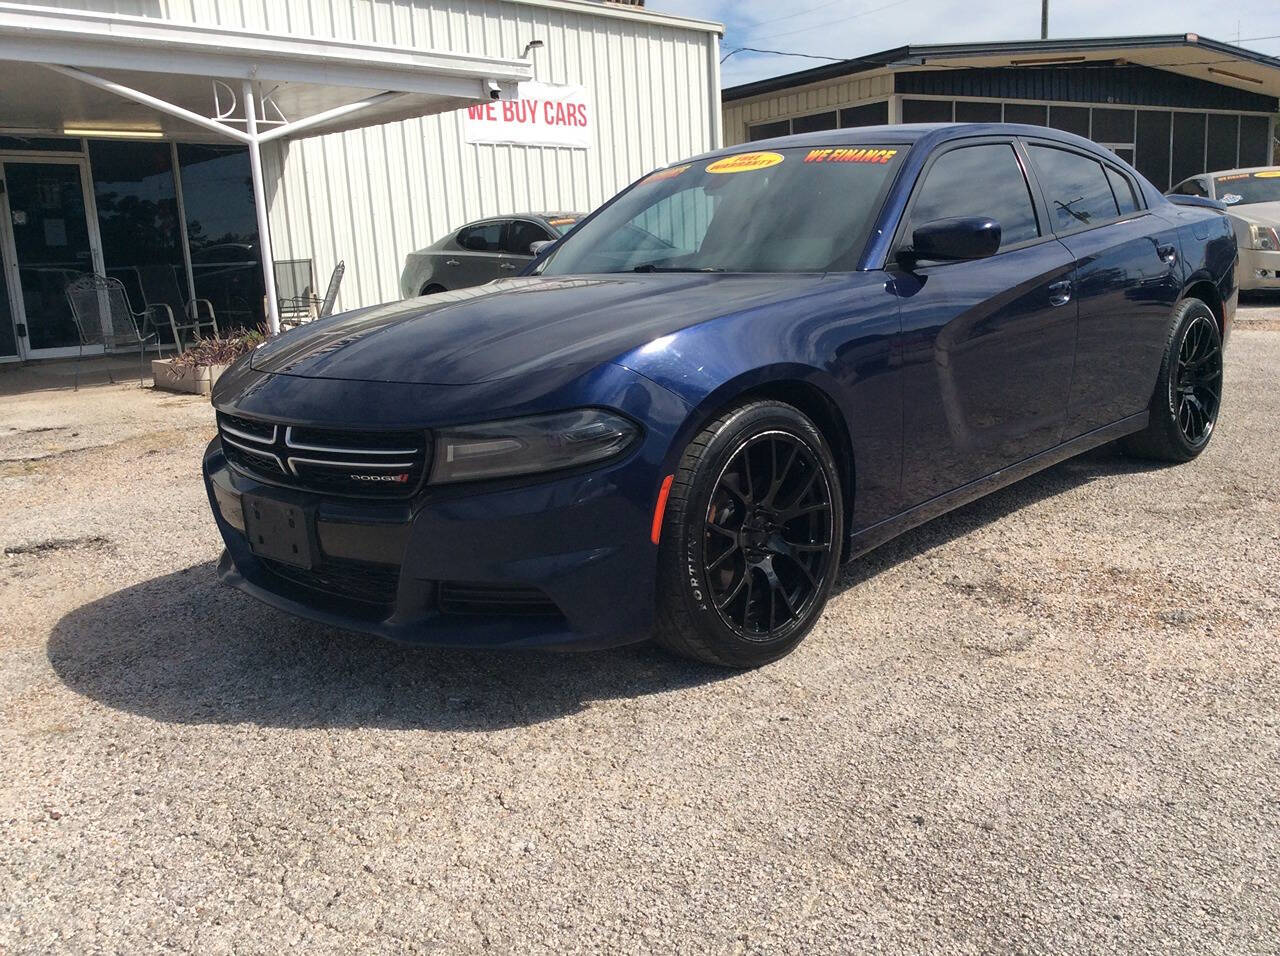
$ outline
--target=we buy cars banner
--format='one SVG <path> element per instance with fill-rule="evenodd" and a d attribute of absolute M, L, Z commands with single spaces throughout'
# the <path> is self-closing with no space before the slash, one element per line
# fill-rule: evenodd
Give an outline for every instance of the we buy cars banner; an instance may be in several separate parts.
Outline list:
<path fill-rule="evenodd" d="M 575 85 L 556 85 L 525 81 L 518 86 L 518 100 L 492 101 L 462 109 L 465 142 L 475 144 L 504 144 L 588 148 L 592 141 L 595 118 L 584 87 Z"/>

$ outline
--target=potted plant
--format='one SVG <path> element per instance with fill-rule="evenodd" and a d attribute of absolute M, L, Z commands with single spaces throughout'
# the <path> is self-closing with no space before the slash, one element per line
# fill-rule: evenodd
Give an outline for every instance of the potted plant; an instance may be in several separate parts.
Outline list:
<path fill-rule="evenodd" d="M 155 387 L 160 389 L 208 396 L 217 379 L 232 363 L 258 346 L 266 339 L 262 330 L 233 330 L 224 336 L 199 339 L 188 349 L 174 358 L 152 360 L 152 369 Z"/>

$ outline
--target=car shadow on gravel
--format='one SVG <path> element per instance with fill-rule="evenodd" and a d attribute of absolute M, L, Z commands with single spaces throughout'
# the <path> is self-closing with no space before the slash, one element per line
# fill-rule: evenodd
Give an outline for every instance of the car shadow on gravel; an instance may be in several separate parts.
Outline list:
<path fill-rule="evenodd" d="M 110 707 L 161 721 L 183 723 L 246 723 L 283 727 L 358 727 L 482 731 L 534 724 L 583 711 L 595 700 L 640 697 L 732 678 L 732 672 L 677 659 L 648 644 L 592 653 L 480 652 L 407 648 L 374 638 L 326 628 L 281 613 L 217 583 L 215 563 L 208 562 L 104 596 L 62 617 L 49 636 L 47 654 L 54 670 L 69 688 Z M 1151 468 L 1105 448 L 1057 466 L 905 534 L 843 569 L 836 591 L 851 589 L 882 571 L 998 519 L 1030 503 L 1063 492 L 1098 477 Z"/>

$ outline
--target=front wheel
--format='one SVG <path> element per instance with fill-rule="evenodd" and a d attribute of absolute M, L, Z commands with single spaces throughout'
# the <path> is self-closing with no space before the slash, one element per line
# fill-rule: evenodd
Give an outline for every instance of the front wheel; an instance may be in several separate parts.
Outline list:
<path fill-rule="evenodd" d="M 715 664 L 743 668 L 759 666 L 787 654 L 804 638 L 821 614 L 837 573 L 843 523 L 841 482 L 829 445 L 814 424 L 796 408 L 779 402 L 757 401 L 732 409 L 708 425 L 688 445 L 671 486 L 660 537 L 656 641 L 676 653 Z"/>
<path fill-rule="evenodd" d="M 1150 408 L 1150 418 L 1147 428 L 1123 440 L 1122 447 L 1128 453 L 1138 457 L 1182 463 L 1197 457 L 1207 446 L 1215 428 L 1221 403 L 1223 376 L 1223 349 L 1217 320 L 1210 308 L 1200 300 L 1189 297 L 1175 307 L 1171 327 Z"/>

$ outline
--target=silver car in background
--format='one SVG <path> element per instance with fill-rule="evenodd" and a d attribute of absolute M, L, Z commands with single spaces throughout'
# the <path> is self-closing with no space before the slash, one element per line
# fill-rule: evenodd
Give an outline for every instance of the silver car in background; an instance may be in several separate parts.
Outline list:
<path fill-rule="evenodd" d="M 585 215 L 581 213 L 550 213 L 544 212 L 492 217 L 468 223 L 425 248 L 411 253 L 406 257 L 400 284 L 402 297 L 406 298 L 480 285 L 499 278 L 515 275 L 533 259 L 532 243 L 557 240 Z"/>
<path fill-rule="evenodd" d="M 1225 204 L 1237 238 L 1240 260 L 1237 283 L 1242 291 L 1259 290 L 1280 290 L 1280 167 L 1272 166 L 1218 171 L 1190 177 L 1170 190 L 1171 194 L 1199 196 L 1217 200 Z"/>

